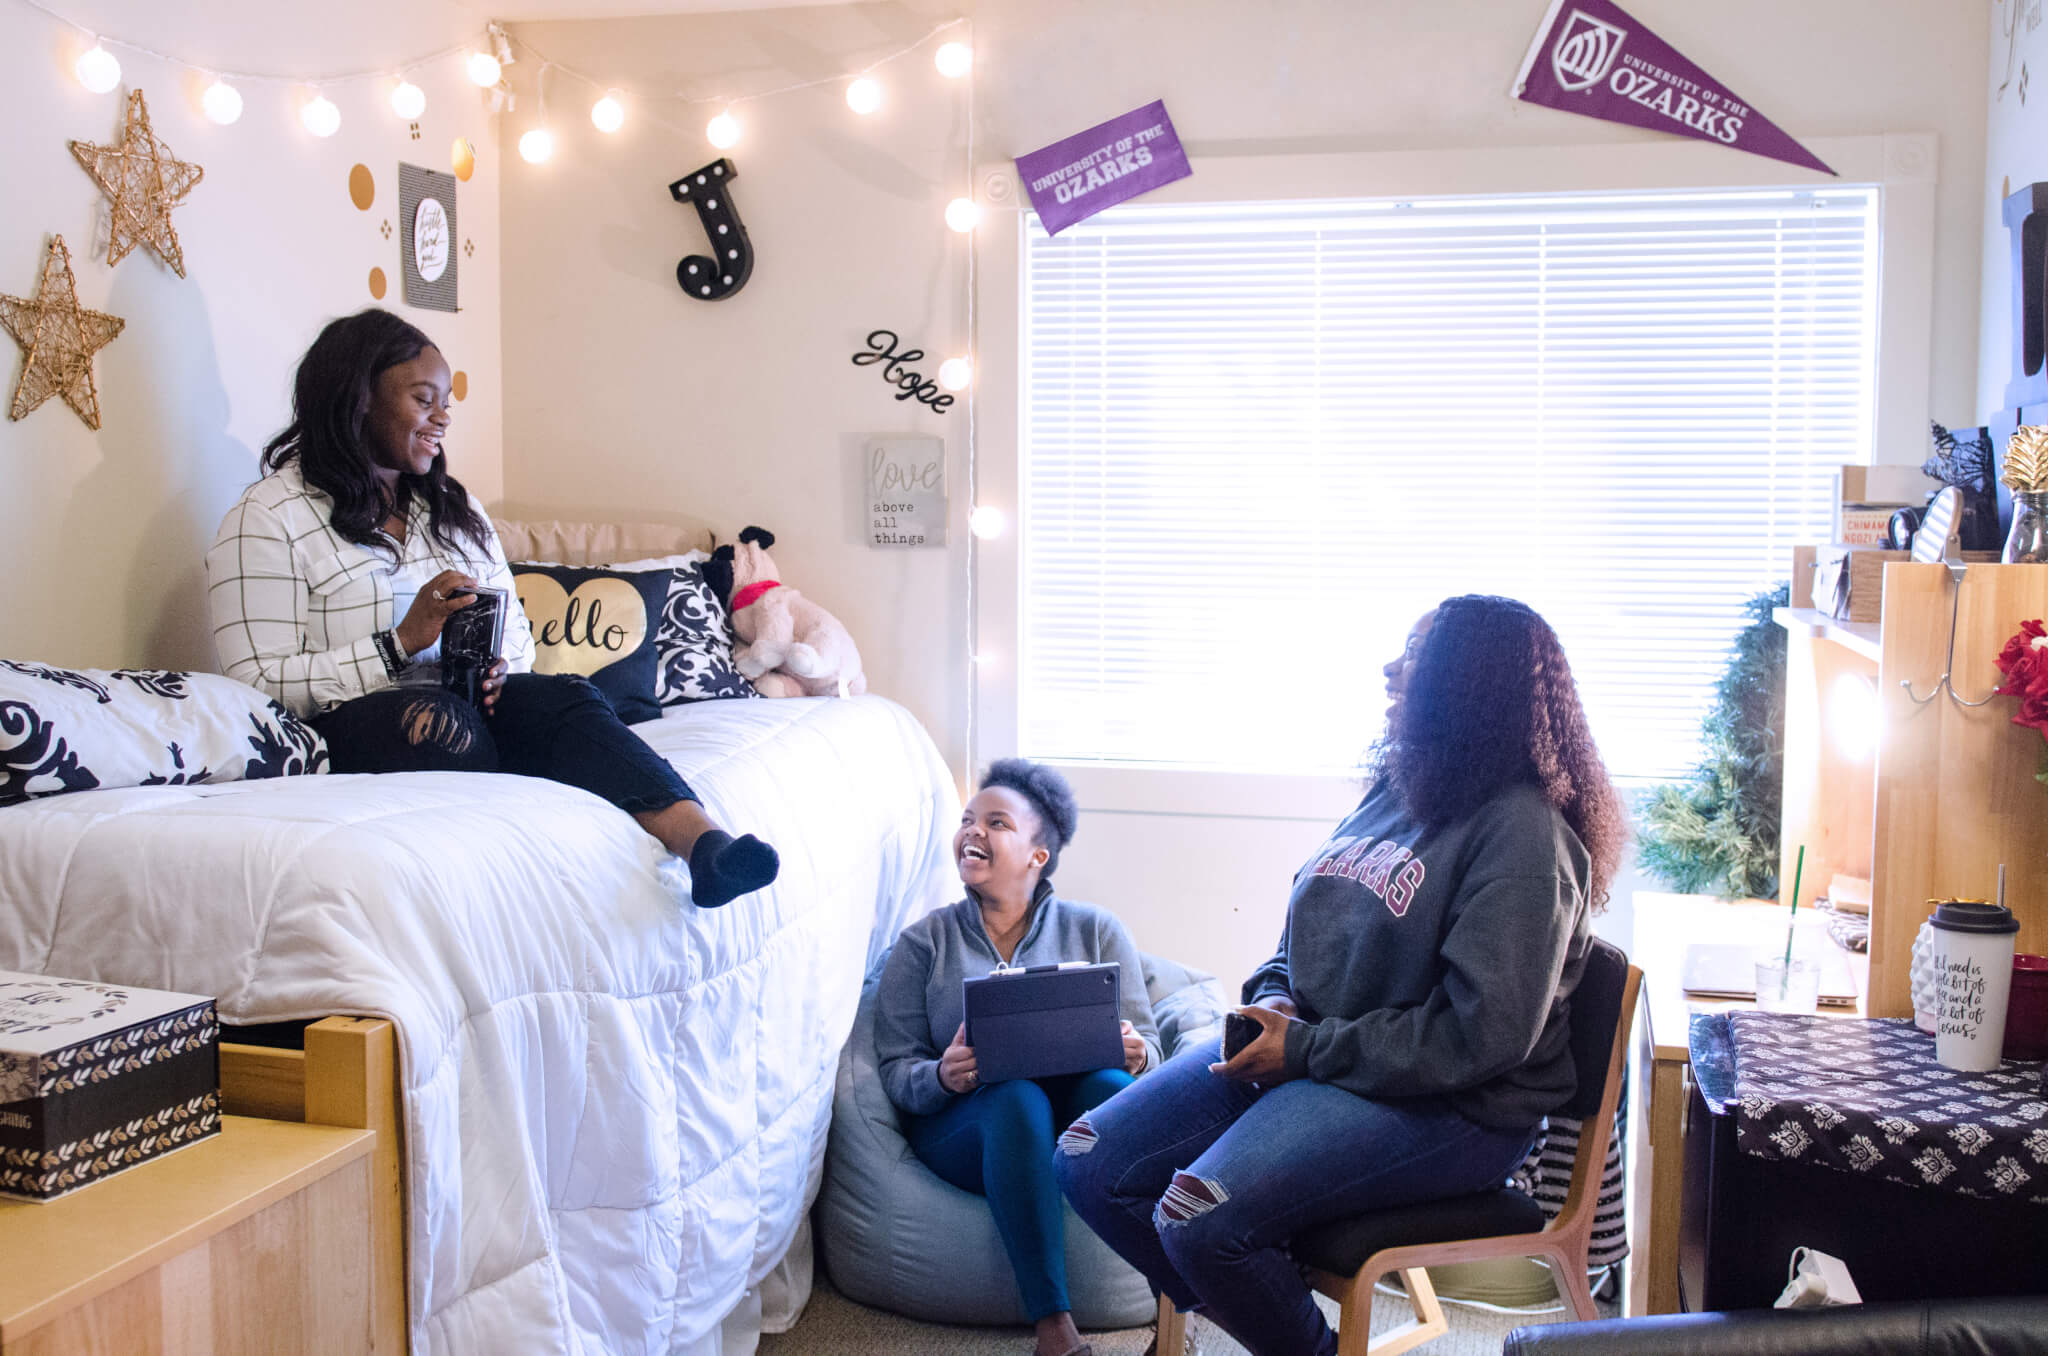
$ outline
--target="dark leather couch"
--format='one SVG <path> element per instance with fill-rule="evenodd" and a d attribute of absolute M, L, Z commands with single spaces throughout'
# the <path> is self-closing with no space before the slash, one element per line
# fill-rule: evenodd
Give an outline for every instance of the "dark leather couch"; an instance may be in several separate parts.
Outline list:
<path fill-rule="evenodd" d="M 1507 1337 L 1502 1356 L 1752 1356 L 2027 1356 L 2048 1351 L 2048 1296 L 1857 1305 L 1813 1310 L 1748 1310 L 1522 1327 Z"/>

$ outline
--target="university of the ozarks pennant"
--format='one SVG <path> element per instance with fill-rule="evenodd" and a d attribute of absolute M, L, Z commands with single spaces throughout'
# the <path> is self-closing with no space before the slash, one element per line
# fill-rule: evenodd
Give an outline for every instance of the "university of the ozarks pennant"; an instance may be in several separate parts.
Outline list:
<path fill-rule="evenodd" d="M 1832 175 L 1833 171 L 1799 143 L 1609 0 L 1552 0 L 1518 75 L 1513 94 L 1523 101 L 1563 111 L 1713 142 Z"/>

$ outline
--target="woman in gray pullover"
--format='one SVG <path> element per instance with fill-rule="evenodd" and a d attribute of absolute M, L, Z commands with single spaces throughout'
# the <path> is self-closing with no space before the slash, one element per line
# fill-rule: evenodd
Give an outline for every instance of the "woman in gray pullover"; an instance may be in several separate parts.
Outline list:
<path fill-rule="evenodd" d="M 1055 896 L 1049 880 L 1078 817 L 1072 793 L 1058 772 L 1016 758 L 995 763 L 963 814 L 953 851 L 968 897 L 913 924 L 897 940 L 885 966 L 876 997 L 876 1052 L 885 1091 L 905 1116 L 905 1135 L 917 1156 L 950 1184 L 987 1197 L 1036 1335 L 1038 1356 L 1091 1356 L 1073 1324 L 1066 1285 L 1061 1198 L 1051 1168 L 1055 1135 L 1161 1060 L 1138 950 L 1123 925 L 1109 912 Z M 964 1043 L 963 979 L 985 975 L 1001 964 L 1024 966 L 1067 962 L 1119 962 L 1124 1067 L 1057 1078 L 1014 1080 L 982 1086 L 973 1048 Z"/>
<path fill-rule="evenodd" d="M 1623 843 L 1623 812 L 1591 737 L 1562 648 L 1550 627 L 1525 605 L 1496 597 L 1452 598 L 1416 623 L 1403 654 L 1388 665 L 1389 723 L 1366 796 L 1296 876 L 1278 951 L 1245 982 L 1242 998 L 1260 1033 L 1226 1062 L 1214 1040 L 1073 1125 L 1060 1142 L 1055 1172 L 1079 1215 L 1183 1309 L 1198 1308 L 1258 1356 L 1330 1356 L 1338 1344 L 1285 1247 L 1299 1233 L 1325 1221 L 1497 1187 L 1524 1155 L 1542 1119 L 1575 1091 L 1567 1014 L 1588 951 L 1589 911 L 1603 901 Z"/>

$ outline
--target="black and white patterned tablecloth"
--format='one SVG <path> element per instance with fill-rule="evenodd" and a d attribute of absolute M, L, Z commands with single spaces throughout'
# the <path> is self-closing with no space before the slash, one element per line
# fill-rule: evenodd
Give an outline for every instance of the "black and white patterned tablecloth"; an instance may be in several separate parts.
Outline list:
<path fill-rule="evenodd" d="M 1992 1199 L 2048 1204 L 2048 1098 L 2044 1098 L 2041 1065 L 2008 1061 L 1994 1072 L 1959 1073 L 1938 1064 L 1934 1039 L 1905 1019 L 1856 1020 L 1737 1011 L 1728 1015 L 1734 1055 L 1738 1147 L 1758 1157 L 1820 1165 L 1840 1171 Z"/>

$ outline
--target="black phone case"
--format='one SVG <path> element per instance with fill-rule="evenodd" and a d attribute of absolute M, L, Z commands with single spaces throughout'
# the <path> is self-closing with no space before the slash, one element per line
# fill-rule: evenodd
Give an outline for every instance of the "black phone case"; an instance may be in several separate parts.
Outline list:
<path fill-rule="evenodd" d="M 1233 1012 L 1225 1016 L 1222 1054 L 1225 1061 L 1235 1057 L 1264 1030 L 1256 1020 L 1239 1013 Z"/>
<path fill-rule="evenodd" d="M 500 657 L 505 619 L 506 591 L 489 587 L 472 590 L 477 601 L 449 616 L 444 624 L 442 639 L 442 684 L 447 690 L 457 693 L 473 704 L 481 704 L 481 683 L 490 666 Z"/>

